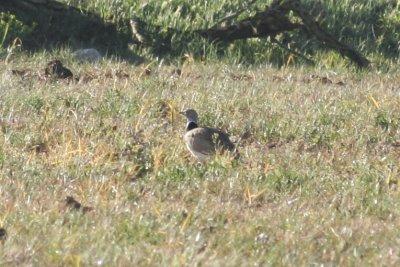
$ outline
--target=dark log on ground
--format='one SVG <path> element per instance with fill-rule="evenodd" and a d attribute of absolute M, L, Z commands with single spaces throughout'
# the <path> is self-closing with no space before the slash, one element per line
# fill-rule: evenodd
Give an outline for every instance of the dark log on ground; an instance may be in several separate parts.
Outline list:
<path fill-rule="evenodd" d="M 276 35 L 286 31 L 291 31 L 300 28 L 302 25 L 298 23 L 292 23 L 287 16 L 288 16 L 288 9 L 283 5 L 277 3 L 279 2 L 275 2 L 264 11 L 256 13 L 254 16 L 240 21 L 232 25 L 225 27 L 216 27 L 197 31 L 197 33 L 213 42 L 217 42 L 221 41 L 226 42 L 231 42 L 235 40 L 251 38 L 275 37 Z"/>
<path fill-rule="evenodd" d="M 190 36 L 193 33 L 198 34 L 212 42 L 218 43 L 219 42 L 229 43 L 239 39 L 258 38 L 265 38 L 270 37 L 271 42 L 279 44 L 275 37 L 279 34 L 296 30 L 306 30 L 327 47 L 337 51 L 343 56 L 348 58 L 360 68 L 368 67 L 370 63 L 366 58 L 353 48 L 341 42 L 334 36 L 326 32 L 302 6 L 299 0 L 274 0 L 270 6 L 267 6 L 265 10 L 257 13 L 253 16 L 239 21 L 228 26 L 215 26 L 207 29 L 203 29 L 185 33 L 179 33 Z M 134 39 L 138 40 L 136 44 L 147 46 L 156 46 L 161 43 L 168 44 L 163 47 L 170 47 L 168 37 L 156 42 L 150 38 L 144 38 L 145 34 L 140 28 L 147 28 L 143 21 L 139 20 L 136 22 L 134 19 L 131 23 Z M 293 22 L 288 18 L 291 11 L 297 16 L 300 22 Z M 303 58 L 310 62 L 311 60 L 295 51 L 290 51 L 295 55 Z M 172 32 L 179 32 L 175 29 L 169 27 L 167 36 L 172 36 Z M 146 34 L 149 36 L 157 36 L 157 29 L 156 31 Z"/>
<path fill-rule="evenodd" d="M 304 25 L 310 33 L 312 33 L 316 38 L 327 46 L 334 50 L 338 51 L 341 55 L 347 57 L 354 62 L 361 68 L 365 68 L 369 66 L 370 62 L 363 56 L 357 51 L 353 48 L 341 42 L 334 36 L 330 34 L 323 30 L 321 26 L 314 20 L 300 4 L 299 0 L 288 0 L 288 8 L 300 17 Z"/>
<path fill-rule="evenodd" d="M 215 27 L 208 29 L 196 31 L 197 33 L 213 42 L 231 42 L 238 39 L 272 37 L 272 40 L 276 40 L 275 36 L 281 33 L 298 29 L 305 29 L 326 46 L 338 52 L 343 56 L 348 58 L 355 63 L 358 67 L 363 68 L 368 67 L 370 63 L 366 58 L 353 48 L 341 42 L 334 36 L 326 32 L 302 6 L 299 0 L 274 0 L 270 7 L 267 7 L 265 11 L 259 12 L 252 17 L 240 21 L 227 27 Z M 301 23 L 292 23 L 288 17 L 290 10 L 301 19 Z"/>
<path fill-rule="evenodd" d="M 277 43 L 275 36 L 282 33 L 297 30 L 305 30 L 314 36 L 327 47 L 337 51 L 343 56 L 348 58 L 362 68 L 369 66 L 369 61 L 353 48 L 341 42 L 334 36 L 326 32 L 302 6 L 300 0 L 274 0 L 271 5 L 262 12 L 258 12 L 253 16 L 236 22 L 228 26 L 215 26 L 210 28 L 186 32 L 180 32 L 176 29 L 170 28 L 163 34 L 159 34 L 161 31 L 160 27 L 154 26 L 152 32 L 143 31 L 144 28 L 149 29 L 145 23 L 138 18 L 124 24 L 131 25 L 132 36 L 118 32 L 116 26 L 105 22 L 96 14 L 88 13 L 53 0 L 14 0 L 12 1 L 0 1 L 0 12 L 10 12 L 17 15 L 20 20 L 28 24 L 37 23 L 36 29 L 28 43 L 40 46 L 47 44 L 73 44 L 77 46 L 90 43 L 95 44 L 98 49 L 100 44 L 105 49 L 112 49 L 116 50 L 126 49 L 128 42 L 132 41 L 138 45 L 149 47 L 156 53 L 172 49 L 171 38 L 174 34 L 186 35 L 188 42 L 195 33 L 212 42 L 220 42 L 229 43 L 239 39 L 256 38 L 265 38 L 269 37 L 272 42 Z M 289 17 L 290 11 L 297 17 L 300 22 L 292 22 Z M 295 55 L 300 56 L 298 52 L 292 51 Z M 231 21 L 233 16 L 228 16 Z"/>

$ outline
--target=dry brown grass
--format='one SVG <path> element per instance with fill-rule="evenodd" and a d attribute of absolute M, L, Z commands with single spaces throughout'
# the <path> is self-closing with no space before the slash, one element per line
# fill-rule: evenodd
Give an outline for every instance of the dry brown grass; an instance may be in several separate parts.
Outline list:
<path fill-rule="evenodd" d="M 66 65 L 82 78 L 78 82 L 44 81 L 31 76 L 23 78 L 9 74 L 11 69 L 42 68 L 49 57 L 21 57 L 2 67 L 0 87 L 1 113 L 0 226 L 7 230 L 8 238 L 0 248 L 0 265 L 195 265 L 236 265 L 269 264 L 292 265 L 329 264 L 354 265 L 397 265 L 399 261 L 399 237 L 400 215 L 398 182 L 399 178 L 400 76 L 397 71 L 360 73 L 339 69 L 334 71 L 286 68 L 279 70 L 267 67 L 247 68 L 224 65 L 220 63 L 190 63 L 183 66 L 181 75 L 175 75 L 174 66 L 152 67 L 150 74 L 146 75 L 145 67 L 106 61 L 97 66 L 83 65 L 67 60 Z M 226 129 L 239 144 L 242 157 L 237 163 L 224 156 L 219 156 L 201 166 L 191 158 L 182 141 L 184 122 L 176 113 L 185 106 L 199 110 L 201 123 Z M 66 196 L 72 196 L 83 205 L 93 207 L 93 211 L 84 213 L 63 208 Z"/>

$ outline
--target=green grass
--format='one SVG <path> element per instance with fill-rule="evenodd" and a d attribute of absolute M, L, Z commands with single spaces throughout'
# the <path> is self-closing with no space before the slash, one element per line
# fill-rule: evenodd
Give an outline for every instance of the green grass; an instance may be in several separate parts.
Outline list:
<path fill-rule="evenodd" d="M 88 1 L 68 0 L 61 0 L 63 2 L 97 14 L 106 21 L 116 24 L 120 34 L 110 35 L 109 40 L 100 40 L 96 45 L 87 40 L 85 45 L 75 38 L 68 39 L 67 33 L 62 44 L 76 49 L 80 46 L 94 46 L 104 52 L 115 54 L 115 47 L 104 48 L 104 42 L 112 43 L 117 47 L 123 47 L 129 40 L 131 35 L 129 27 L 126 21 L 135 16 L 146 22 L 148 26 L 146 30 L 155 33 L 149 38 L 155 40 L 152 48 L 131 47 L 131 51 L 119 51 L 123 56 L 138 55 L 150 60 L 162 58 L 168 62 L 177 63 L 183 55 L 188 54 L 192 55 L 196 58 L 218 59 L 222 58 L 234 64 L 243 64 L 248 65 L 268 62 L 279 67 L 290 65 L 300 66 L 307 63 L 303 59 L 292 54 L 265 39 L 240 40 L 228 45 L 211 44 L 199 37 L 191 36 L 190 31 L 211 27 L 227 15 L 235 12 L 244 5 L 243 1 L 221 0 L 216 1 L 180 0 L 162 1 L 154 0 L 144 1 L 122 0 L 92 0 Z M 355 2 L 346 0 L 313 1 L 301 0 L 302 4 L 317 18 L 321 25 L 340 40 L 354 47 L 369 58 L 372 62 L 373 66 L 385 71 L 399 62 L 400 46 L 400 4 L 394 0 L 364 0 Z M 301 30 L 287 33 L 276 36 L 283 44 L 313 59 L 319 64 L 335 68 L 349 65 L 349 61 L 343 59 L 335 52 L 329 51 L 326 47 L 305 31 Z M 35 31 L 38 22 L 33 21 L 28 25 L 21 25 L 19 19 L 30 21 L 29 14 L 10 23 L 3 13 L 0 22 L 3 28 L 0 32 L 0 38 L 5 37 L 2 43 L 5 48 L 17 37 L 28 43 L 38 45 L 34 35 L 43 36 Z M 244 19 L 264 9 L 272 1 L 263 1 L 259 0 L 240 15 L 237 19 Z M 78 20 L 75 24 L 67 20 L 67 25 L 59 31 L 63 34 L 69 29 L 74 30 L 74 27 L 81 27 Z M 169 28 L 177 29 L 177 32 L 171 32 Z M 10 28 L 4 36 L 4 29 Z M 53 36 L 53 32 L 49 32 L 48 36 Z"/>
<path fill-rule="evenodd" d="M 273 68 L 266 66 L 243 67 L 215 61 L 183 63 L 181 77 L 170 76 L 175 66 L 154 64 L 150 75 L 144 75 L 144 66 L 132 66 L 123 62 L 106 60 L 97 65 L 79 64 L 70 57 L 67 50 L 56 54 L 18 54 L 1 67 L 0 98 L 1 103 L 0 198 L 0 227 L 7 228 L 8 236 L 0 251 L 0 265 L 137 265 L 300 265 L 323 264 L 360 265 L 397 265 L 399 258 L 400 197 L 398 188 L 399 130 L 399 72 L 395 67 L 382 74 L 377 71 L 357 72 L 342 68 Z M 196 163 L 187 151 L 182 139 L 185 122 L 176 112 L 186 107 L 193 107 L 199 111 L 201 123 L 226 129 L 238 143 L 242 158 L 237 163 L 224 156 L 219 156 L 202 165 Z M 94 77 L 81 82 L 41 81 L 35 77 L 21 78 L 10 74 L 9 69 L 43 69 L 46 61 L 59 56 L 76 76 Z M 85 214 L 64 209 L 64 198 L 71 194 L 84 205 L 93 207 L 94 211 Z M 328 77 L 333 83 L 324 83 L 322 77 Z"/>
<path fill-rule="evenodd" d="M 148 24 L 151 31 L 157 33 L 152 37 L 157 45 L 166 38 L 171 40 L 171 50 L 167 55 L 161 54 L 165 57 L 179 57 L 185 53 L 192 53 L 209 57 L 224 57 L 236 63 L 250 64 L 268 61 L 278 66 L 282 66 L 289 63 L 304 64 L 304 60 L 289 54 L 281 48 L 268 42 L 264 39 L 257 39 L 245 41 L 237 41 L 229 46 L 216 47 L 201 39 L 189 37 L 178 32 L 170 36 L 167 28 L 173 28 L 183 32 L 211 27 L 228 14 L 234 13 L 243 5 L 242 1 L 221 0 L 217 1 L 178 0 L 166 1 L 151 0 L 147 1 L 112 0 L 106 1 L 93 0 L 89 1 L 83 1 L 64 0 L 64 2 L 77 6 L 85 10 L 89 10 L 101 15 L 104 19 L 120 25 L 120 30 L 129 34 L 129 30 L 122 20 L 137 16 Z M 313 1 L 304 0 L 300 2 L 317 18 L 321 25 L 340 40 L 354 47 L 372 60 L 374 65 L 386 68 L 392 64 L 398 62 L 400 51 L 400 6 L 398 1 L 376 0 L 349 1 L 345 0 Z M 326 47 L 305 31 L 295 31 L 278 36 L 279 40 L 291 48 L 319 61 L 326 61 L 327 64 L 334 65 L 341 61 L 336 53 L 327 54 Z M 242 19 L 252 15 L 257 11 L 263 10 L 272 1 L 257 1 L 236 19 Z M 157 46 L 153 49 L 134 49 L 134 52 L 149 57 L 159 57 L 162 49 Z"/>

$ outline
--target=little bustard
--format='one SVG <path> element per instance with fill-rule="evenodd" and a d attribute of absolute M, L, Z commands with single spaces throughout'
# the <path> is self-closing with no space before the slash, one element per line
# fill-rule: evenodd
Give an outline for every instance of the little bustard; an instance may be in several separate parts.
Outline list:
<path fill-rule="evenodd" d="M 186 132 L 184 136 L 184 140 L 188 149 L 194 157 L 196 157 L 199 161 L 203 162 L 218 151 L 222 152 L 227 151 L 234 153 L 236 157 L 238 156 L 235 145 L 229 140 L 229 135 L 225 133 L 218 129 L 209 127 L 198 127 L 198 115 L 196 111 L 192 109 L 189 109 L 179 113 L 187 118 Z"/>

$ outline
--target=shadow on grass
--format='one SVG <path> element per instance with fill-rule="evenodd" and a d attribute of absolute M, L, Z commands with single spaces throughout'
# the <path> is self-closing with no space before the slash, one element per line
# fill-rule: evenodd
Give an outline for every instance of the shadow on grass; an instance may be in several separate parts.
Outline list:
<path fill-rule="evenodd" d="M 26 50 L 33 51 L 63 47 L 80 48 L 93 47 L 110 56 L 122 58 L 134 64 L 141 63 L 141 59 L 128 49 L 128 44 L 132 42 L 132 36 L 128 22 L 123 20 L 117 25 L 105 22 L 99 15 L 82 11 L 74 7 L 58 2 L 44 0 L 35 5 L 29 0 L 15 0 L 0 3 L 0 12 L 8 12 L 15 15 L 17 19 L 27 25 L 32 26 L 32 31 L 24 36 L 23 43 Z M 393 9 L 399 9 L 399 5 L 395 2 L 388 4 L 381 1 L 364 0 L 354 7 L 356 12 L 350 12 L 344 3 L 338 4 L 334 1 L 319 2 L 315 1 L 302 1 L 309 11 L 316 17 L 320 17 L 321 25 L 338 38 L 358 49 L 367 56 L 378 53 L 385 59 L 394 60 L 399 59 L 400 22 L 392 21 L 390 15 Z M 229 44 L 224 43 L 209 45 L 207 41 L 187 30 L 172 29 L 166 26 L 154 25 L 153 17 L 148 14 L 161 14 L 158 5 L 151 1 L 146 7 L 147 11 L 137 14 L 145 14 L 140 19 L 146 23 L 148 32 L 152 41 L 148 47 L 137 49 L 138 54 L 170 60 L 178 59 L 188 52 L 197 58 L 212 55 L 219 59 L 232 58 L 244 64 L 250 65 L 255 63 L 268 62 L 278 67 L 286 64 L 290 53 L 267 41 L 239 40 Z M 282 44 L 289 46 L 293 49 L 311 57 L 328 50 L 304 29 L 298 31 L 288 32 L 279 37 Z M 198 14 L 192 14 L 190 9 L 184 9 L 188 12 L 182 20 L 188 20 L 188 24 L 194 24 L 191 19 L 195 19 Z M 172 1 L 170 9 L 175 10 L 183 4 L 179 1 Z M 306 61 L 298 60 L 303 65 Z"/>
<path fill-rule="evenodd" d="M 303 1 L 306 8 L 314 17 L 318 17 L 318 20 L 323 28 L 328 30 L 332 35 L 336 36 L 342 41 L 352 46 L 367 56 L 374 54 L 378 54 L 383 58 L 389 60 L 397 60 L 400 56 L 400 21 L 398 17 L 400 14 L 400 4 L 392 0 L 385 1 L 379 0 L 363 0 L 356 3 L 339 3 L 342 1 L 329 0 L 325 1 Z M 296 47 L 300 48 L 304 45 L 304 51 L 311 53 L 318 51 L 325 51 L 325 48 L 311 37 L 306 30 L 294 38 Z M 306 42 L 309 45 L 305 46 Z"/>
<path fill-rule="evenodd" d="M 129 32 L 125 32 L 117 29 L 117 26 L 110 23 L 104 22 L 100 16 L 96 14 L 82 11 L 74 7 L 58 2 L 36 1 L 39 3 L 33 3 L 30 1 L 17 0 L 13 1 L 6 1 L 0 4 L 0 12 L 11 14 L 15 16 L 16 21 L 21 22 L 27 30 L 16 28 L 15 33 L 8 32 L 3 44 L 5 47 L 10 44 L 15 37 L 21 37 L 23 45 L 23 49 L 33 52 L 43 50 L 52 50 L 61 47 L 70 47 L 73 49 L 93 47 L 110 56 L 121 57 L 133 63 L 140 61 L 139 57 L 133 55 L 128 49 L 128 44 L 130 40 Z"/>

